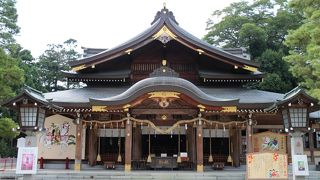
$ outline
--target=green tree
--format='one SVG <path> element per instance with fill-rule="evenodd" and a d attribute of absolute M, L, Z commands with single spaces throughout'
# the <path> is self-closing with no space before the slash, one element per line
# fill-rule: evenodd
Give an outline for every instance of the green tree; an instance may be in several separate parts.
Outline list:
<path fill-rule="evenodd" d="M 251 55 L 251 59 L 262 64 L 260 70 L 266 73 L 266 77 L 262 83 L 255 86 L 261 89 L 279 92 L 286 92 L 293 88 L 296 84 L 294 79 L 288 70 L 288 66 L 279 55 L 283 56 L 288 54 L 288 48 L 282 44 L 289 29 L 293 29 L 299 26 L 301 21 L 301 14 L 296 10 L 289 8 L 287 0 L 255 0 L 251 2 L 244 1 L 233 3 L 222 10 L 215 11 L 210 19 L 207 23 L 208 34 L 203 39 L 216 46 L 225 47 L 247 47 L 248 51 Z M 280 87 L 275 87 L 273 81 L 277 81 Z M 277 66 L 272 66 L 274 62 L 278 62 Z M 271 59 L 275 56 L 276 59 Z"/>
<path fill-rule="evenodd" d="M 18 65 L 25 73 L 24 72 L 25 85 L 29 86 L 35 89 L 42 91 L 44 90 L 44 88 L 41 84 L 41 82 L 39 78 L 40 77 L 39 70 L 37 63 L 34 57 L 32 55 L 30 50 L 24 49 L 18 44 L 17 44 L 13 47 L 15 48 L 11 48 L 9 53 L 11 56 L 12 57 L 18 60 Z"/>
<path fill-rule="evenodd" d="M 15 42 L 14 35 L 18 34 L 20 30 L 20 29 L 17 24 L 17 16 L 18 18 L 17 11 L 15 5 L 16 1 L 14 0 L 0 0 L 0 48 L 5 49 L 10 49 L 13 44 L 14 46 Z"/>
<path fill-rule="evenodd" d="M 24 73 L 23 70 L 18 67 L 18 63 L 16 59 L 12 58 L 5 53 L 4 50 L 0 49 L 0 101 L 7 99 L 15 95 L 15 93 L 16 89 L 22 87 L 24 80 L 24 76 L 23 78 Z"/>
<path fill-rule="evenodd" d="M 77 41 L 73 39 L 69 39 L 62 44 L 49 44 L 47 49 L 39 58 L 39 62 L 36 64 L 39 68 L 40 80 L 42 85 L 46 91 L 55 91 L 60 90 L 66 88 L 64 76 L 62 71 L 66 71 L 70 70 L 68 63 L 69 61 L 74 60 L 80 57 L 80 54 L 76 50 L 77 45 Z"/>
<path fill-rule="evenodd" d="M 13 131 L 12 129 L 17 127 L 18 126 L 12 119 L 8 118 L 1 118 L 0 121 L 0 138 L 5 139 L 12 139 L 16 137 L 16 136 L 20 134 L 16 131 Z"/>
<path fill-rule="evenodd" d="M 1 118 L 0 121 L 0 157 L 12 157 L 16 155 L 16 148 L 12 147 L 12 142 L 13 138 L 14 138 L 20 134 L 16 131 L 13 131 L 12 129 L 17 127 L 18 126 L 12 119 L 8 118 Z"/>
<path fill-rule="evenodd" d="M 266 90 L 280 92 L 286 92 L 295 85 L 295 79 L 288 73 L 289 67 L 288 63 L 287 63 L 282 59 L 284 55 L 285 54 L 281 51 L 277 51 L 269 49 L 266 49 L 259 58 L 259 62 L 261 62 L 261 66 L 260 67 L 261 71 L 266 72 L 268 72 L 265 77 L 264 80 L 256 87 Z"/>
<path fill-rule="evenodd" d="M 291 65 L 290 69 L 294 76 L 297 77 L 301 85 L 308 89 L 313 96 L 320 99 L 320 38 L 320 0 L 310 0 L 306 1 L 292 0 L 289 5 L 296 10 L 301 12 L 304 16 L 303 24 L 295 30 L 289 31 L 289 34 L 286 39 L 285 43 L 290 49 L 290 54 L 284 58 Z"/>
<path fill-rule="evenodd" d="M 267 35 L 265 31 L 260 27 L 253 23 L 245 23 L 247 24 L 243 24 L 240 30 L 239 37 L 240 41 L 244 46 L 249 47 L 250 51 L 250 54 L 252 58 L 255 58 L 262 54 L 260 53 L 263 52 L 266 47 L 266 43 Z"/>

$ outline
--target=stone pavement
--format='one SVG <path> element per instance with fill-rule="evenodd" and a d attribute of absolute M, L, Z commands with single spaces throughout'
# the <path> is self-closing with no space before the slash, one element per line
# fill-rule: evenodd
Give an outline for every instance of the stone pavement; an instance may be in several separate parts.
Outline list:
<path fill-rule="evenodd" d="M 133 179 L 140 180 L 138 179 L 169 180 L 196 180 L 194 179 L 203 180 L 245 180 L 245 171 L 234 170 L 212 171 L 202 173 L 198 173 L 194 171 L 151 171 L 153 170 L 145 171 L 137 171 L 127 172 L 116 170 L 85 170 L 81 171 L 67 170 L 53 170 L 39 170 L 37 174 L 32 176 L 22 177 L 22 175 L 16 175 L 15 171 L 11 170 L 0 172 L 0 179 L 16 179 L 23 180 L 21 179 L 48 180 L 63 180 L 86 179 L 90 179 L 94 180 L 97 179 L 101 180 L 103 179 L 110 180 Z M 320 180 L 320 171 L 310 171 L 310 175 L 305 179 L 312 180 Z M 290 174 L 288 179 L 292 179 L 292 175 Z"/>

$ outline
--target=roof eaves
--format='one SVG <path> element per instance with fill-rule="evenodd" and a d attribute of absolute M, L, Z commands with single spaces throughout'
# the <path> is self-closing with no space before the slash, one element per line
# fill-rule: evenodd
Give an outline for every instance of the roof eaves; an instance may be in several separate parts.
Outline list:
<path fill-rule="evenodd" d="M 75 67 L 80 65 L 84 65 L 93 63 L 97 63 L 97 61 L 104 59 L 107 59 L 107 57 L 122 51 L 125 51 L 132 48 L 138 44 L 149 39 L 151 36 L 161 28 L 164 22 L 162 19 L 159 19 L 156 23 L 146 30 L 135 37 L 126 42 L 123 43 L 115 47 L 102 52 L 92 56 L 74 61 L 72 61 L 68 64 L 72 67 Z M 104 62 L 106 60 L 102 61 Z"/>
<path fill-rule="evenodd" d="M 252 66 L 257 68 L 258 66 L 259 68 L 260 64 L 249 60 L 245 58 L 234 55 L 219 48 L 215 47 L 208 43 L 196 37 L 189 33 L 179 26 L 173 22 L 171 21 L 173 20 L 169 19 L 166 22 L 166 23 L 170 29 L 171 30 L 184 40 L 193 44 L 194 44 L 200 48 L 201 48 L 209 52 L 214 53 L 227 58 L 238 63 L 239 63 Z"/>

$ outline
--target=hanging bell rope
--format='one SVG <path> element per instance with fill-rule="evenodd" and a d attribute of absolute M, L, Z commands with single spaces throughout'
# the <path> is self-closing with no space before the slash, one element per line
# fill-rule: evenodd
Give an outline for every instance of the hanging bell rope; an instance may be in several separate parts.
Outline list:
<path fill-rule="evenodd" d="M 118 128 L 118 122 L 117 124 L 117 128 L 119 133 L 118 134 L 118 155 L 117 162 L 122 162 L 121 151 L 121 130 L 122 129 Z"/>
<path fill-rule="evenodd" d="M 100 148 L 100 136 L 99 134 L 98 141 L 98 154 L 96 160 L 97 162 L 101 162 Z"/>
<path fill-rule="evenodd" d="M 181 163 L 181 159 L 180 146 L 180 125 L 178 128 L 178 152 L 177 163 Z"/>
<path fill-rule="evenodd" d="M 232 164 L 233 164 L 232 158 L 231 155 L 231 125 L 229 125 L 229 153 L 227 161 L 228 162 Z"/>
<path fill-rule="evenodd" d="M 213 162 L 212 149 L 212 132 L 211 125 L 209 130 L 210 138 L 210 153 L 209 157 L 208 162 Z"/>
<path fill-rule="evenodd" d="M 150 132 L 150 128 L 148 125 L 148 130 L 149 138 L 148 136 L 149 140 L 148 149 L 149 152 L 147 160 L 148 163 L 151 163 L 151 139 Z"/>

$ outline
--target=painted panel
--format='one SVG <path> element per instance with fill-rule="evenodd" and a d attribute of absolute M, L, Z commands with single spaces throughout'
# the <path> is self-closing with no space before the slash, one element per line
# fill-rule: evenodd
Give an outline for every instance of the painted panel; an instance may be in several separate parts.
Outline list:
<path fill-rule="evenodd" d="M 268 132 L 258 133 L 253 135 L 253 148 L 254 152 L 269 152 L 286 153 L 286 135 L 267 131 Z"/>
<path fill-rule="evenodd" d="M 38 134 L 37 139 L 38 139 L 39 157 L 43 157 L 45 159 L 66 159 L 67 156 L 70 160 L 75 158 L 76 126 L 72 121 L 72 119 L 59 115 L 52 115 L 54 116 L 47 117 L 44 124 L 45 130 Z"/>
<path fill-rule="evenodd" d="M 247 154 L 247 178 L 248 180 L 259 179 L 288 179 L 288 169 L 287 154 L 282 154 L 266 152 L 264 153 L 251 153 Z"/>

